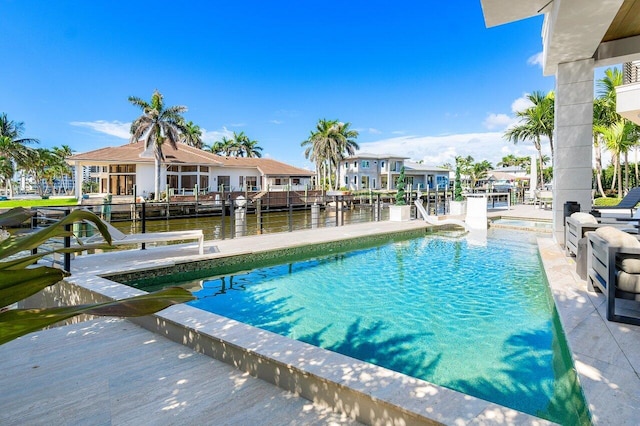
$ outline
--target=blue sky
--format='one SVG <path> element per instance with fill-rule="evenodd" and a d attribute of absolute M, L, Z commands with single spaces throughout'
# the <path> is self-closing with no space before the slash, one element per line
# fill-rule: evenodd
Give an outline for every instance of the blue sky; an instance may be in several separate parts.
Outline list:
<path fill-rule="evenodd" d="M 542 50 L 540 34 L 542 17 L 486 29 L 479 0 L 442 2 L 414 1 L 254 1 L 132 2 L 1 0 L 0 34 L 4 44 L 1 72 L 0 111 L 25 124 L 25 136 L 38 138 L 45 147 L 68 145 L 78 153 L 128 143 L 128 124 L 141 113 L 126 100 L 131 94 L 149 100 L 155 88 L 163 94 L 167 105 L 186 105 L 189 109 L 185 117 L 205 129 L 204 142 L 211 143 L 233 131 L 242 131 L 259 142 L 265 156 L 308 168 L 300 145 L 321 117 L 349 122 L 360 134 L 361 151 L 400 154 L 434 165 L 452 162 L 455 155 L 471 155 L 477 160 L 489 160 L 494 164 L 507 154 L 530 155 L 535 152 L 528 141 L 516 146 L 502 139 L 503 129 L 513 122 L 513 110 L 522 108 L 525 93 L 554 89 L 554 77 L 544 77 L 536 59 Z"/>

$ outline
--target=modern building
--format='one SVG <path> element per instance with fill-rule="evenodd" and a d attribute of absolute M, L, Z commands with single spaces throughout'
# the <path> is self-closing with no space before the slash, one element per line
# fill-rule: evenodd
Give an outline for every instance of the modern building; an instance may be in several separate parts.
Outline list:
<path fill-rule="evenodd" d="M 160 191 L 166 191 L 167 187 L 179 193 L 192 193 L 196 188 L 202 192 L 230 191 L 295 190 L 303 190 L 310 186 L 313 172 L 270 159 L 226 157 L 217 155 L 183 144 L 179 144 L 179 149 L 174 149 L 169 146 L 163 147 L 164 160 L 162 164 Z M 83 181 L 83 170 L 93 170 L 89 178 L 98 180 L 100 192 L 116 195 L 131 195 L 135 192 L 140 195 L 153 193 L 155 185 L 155 160 L 145 152 L 143 143 L 139 142 L 115 147 L 109 147 L 71 156 L 66 161 L 75 167 L 75 180 L 79 183 Z M 81 197 L 82 185 L 76 184 L 76 196 Z"/>
<path fill-rule="evenodd" d="M 360 153 L 342 160 L 339 164 L 337 180 L 348 190 L 392 190 L 396 188 L 396 182 L 403 165 L 405 170 L 406 183 L 414 188 L 429 189 L 448 189 L 450 171 L 447 169 L 420 164 L 408 161 L 408 157 L 399 156 L 388 154 L 380 154 Z"/>
<path fill-rule="evenodd" d="M 564 204 L 568 201 L 577 201 L 583 211 L 590 211 L 592 202 L 592 140 L 594 85 L 594 68 L 629 63 L 624 69 L 630 71 L 623 87 L 618 88 L 618 111 L 636 123 L 640 123 L 640 87 L 636 74 L 634 83 L 632 74 L 640 59 L 640 0 L 531 0 L 525 1 L 503 0 L 481 0 L 486 26 L 491 27 L 539 15 L 545 15 L 542 30 L 543 60 L 543 71 L 545 75 L 555 75 L 555 127 L 553 168 L 554 172 L 553 192 L 554 236 L 557 242 L 564 243 Z"/>

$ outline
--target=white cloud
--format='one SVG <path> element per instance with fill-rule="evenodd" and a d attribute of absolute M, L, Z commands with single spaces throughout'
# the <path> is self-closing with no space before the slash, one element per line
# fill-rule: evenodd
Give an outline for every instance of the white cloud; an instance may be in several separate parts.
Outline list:
<path fill-rule="evenodd" d="M 283 121 L 279 120 L 270 120 L 269 122 L 273 124 L 279 125 L 283 123 Z"/>
<path fill-rule="evenodd" d="M 206 129 L 202 129 L 202 138 L 203 142 L 210 145 L 215 142 L 220 140 L 223 136 L 229 138 L 233 137 L 233 132 L 229 130 L 225 127 L 223 127 L 222 130 L 207 131 Z"/>
<path fill-rule="evenodd" d="M 484 127 L 489 130 L 504 129 L 508 127 L 518 121 L 516 119 L 505 114 L 499 114 L 491 113 L 486 118 L 483 123 Z"/>
<path fill-rule="evenodd" d="M 519 111 L 523 111 L 532 106 L 533 106 L 532 102 L 526 97 L 530 94 L 526 93 L 512 102 L 511 109 L 512 112 L 515 113 Z"/>
<path fill-rule="evenodd" d="M 390 132 L 395 135 L 405 135 L 406 133 L 405 131 L 401 130 L 398 130 Z"/>
<path fill-rule="evenodd" d="M 368 131 L 369 134 L 381 134 L 382 132 L 380 130 L 373 128 L 369 128 Z"/>
<path fill-rule="evenodd" d="M 108 122 L 103 120 L 98 120 L 93 122 L 71 122 L 70 125 L 79 127 L 83 127 L 88 128 L 96 132 L 106 134 L 120 138 L 128 140 L 131 136 L 130 132 L 131 122 L 125 123 L 117 121 Z"/>
<path fill-rule="evenodd" d="M 511 154 L 518 156 L 524 156 L 537 155 L 532 143 L 524 141 L 516 145 L 504 139 L 502 132 L 486 132 L 484 133 L 473 133 L 436 136 L 403 136 L 360 144 L 360 151 L 378 154 L 391 154 L 407 156 L 414 161 L 423 160 L 425 164 L 439 166 L 448 163 L 454 164 L 456 156 L 471 156 L 477 161 L 487 160 L 495 166 L 505 156 Z M 543 140 L 544 154 L 549 155 L 547 142 Z"/>
<path fill-rule="evenodd" d="M 527 63 L 529 65 L 536 65 L 542 68 L 543 64 L 543 53 L 542 51 L 528 58 Z"/>

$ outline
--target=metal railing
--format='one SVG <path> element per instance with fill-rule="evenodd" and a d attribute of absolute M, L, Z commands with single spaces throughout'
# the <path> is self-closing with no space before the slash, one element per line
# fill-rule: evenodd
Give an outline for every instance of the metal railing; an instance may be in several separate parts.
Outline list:
<path fill-rule="evenodd" d="M 640 61 L 635 61 L 633 62 L 627 62 L 623 64 L 623 84 L 632 84 L 640 82 Z"/>

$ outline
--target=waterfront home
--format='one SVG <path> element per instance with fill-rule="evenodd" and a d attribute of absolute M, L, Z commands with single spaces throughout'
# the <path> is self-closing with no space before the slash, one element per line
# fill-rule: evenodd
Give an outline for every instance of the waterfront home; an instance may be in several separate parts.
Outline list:
<path fill-rule="evenodd" d="M 165 159 L 162 164 L 161 191 L 165 191 L 168 187 L 180 193 L 192 193 L 197 188 L 202 192 L 226 191 L 303 190 L 311 185 L 312 171 L 299 168 L 271 159 L 261 158 L 244 158 L 220 156 L 180 143 L 177 150 L 172 148 L 168 144 L 162 148 Z M 145 152 L 143 142 L 113 147 L 108 147 L 71 156 L 66 161 L 75 168 L 75 182 L 82 182 L 83 169 L 91 168 L 90 178 L 98 182 L 100 192 L 118 195 L 132 195 L 135 187 L 136 195 L 149 194 L 154 191 L 155 173 L 154 157 Z M 82 184 L 76 184 L 76 196 L 82 196 Z"/>
<path fill-rule="evenodd" d="M 444 168 L 431 166 L 408 161 L 408 157 L 386 154 L 361 153 L 346 158 L 339 163 L 338 172 L 338 180 L 342 186 L 349 190 L 392 190 L 396 188 L 396 182 L 402 167 L 405 166 L 406 185 L 416 189 L 419 185 L 421 189 L 446 189 L 449 185 L 450 170 Z"/>

